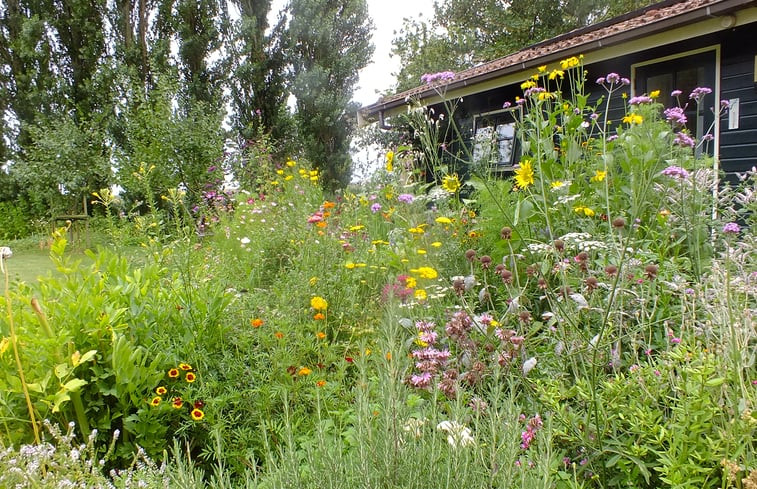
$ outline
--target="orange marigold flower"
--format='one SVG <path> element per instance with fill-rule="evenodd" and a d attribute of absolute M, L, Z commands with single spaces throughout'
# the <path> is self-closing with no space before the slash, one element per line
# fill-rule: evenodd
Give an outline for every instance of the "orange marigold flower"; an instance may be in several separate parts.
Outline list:
<path fill-rule="evenodd" d="M 305 376 L 308 375 L 312 373 L 312 370 L 306 367 L 302 367 L 302 369 L 301 367 L 297 373 L 301 376 Z"/>
<path fill-rule="evenodd" d="M 323 340 L 321 339 L 325 339 L 327 335 L 324 332 L 320 331 L 316 333 L 317 338 Z"/>
<path fill-rule="evenodd" d="M 324 380 L 319 380 L 316 382 L 316 386 L 320 388 L 326 385 L 326 381 Z"/>
<path fill-rule="evenodd" d="M 150 401 L 150 405 L 154 407 L 156 407 L 161 404 L 162 399 L 160 396 L 156 396 Z"/>
<path fill-rule="evenodd" d="M 278 331 L 274 333 L 274 335 L 277 339 L 281 339 L 285 336 L 284 335 L 282 332 Z"/>
<path fill-rule="evenodd" d="M 185 378 L 186 382 L 191 383 L 195 381 L 196 379 L 196 375 L 192 372 L 187 372 L 186 376 Z"/>
<path fill-rule="evenodd" d="M 250 321 L 252 327 L 257 328 L 263 325 L 265 321 L 260 318 L 255 318 Z"/>
<path fill-rule="evenodd" d="M 334 203 L 329 201 L 325 201 L 323 204 L 323 208 L 326 209 L 330 209 L 335 207 L 335 205 Z"/>
<path fill-rule="evenodd" d="M 325 319 L 325 315 L 319 312 L 320 313 L 316 313 L 313 317 L 314 320 L 323 320 Z"/>
<path fill-rule="evenodd" d="M 180 369 L 186 371 L 192 370 L 192 366 L 190 364 L 184 363 L 180 363 L 178 367 Z"/>
<path fill-rule="evenodd" d="M 174 397 L 172 401 L 172 407 L 175 409 L 179 409 L 183 407 L 183 401 L 181 397 Z"/>
<path fill-rule="evenodd" d="M 168 371 L 168 377 L 174 379 L 179 377 L 179 371 L 177 368 L 173 368 Z"/>
<path fill-rule="evenodd" d="M 158 394 L 160 396 L 166 394 L 167 390 L 164 386 L 160 386 L 156 388 L 156 394 Z"/>
<path fill-rule="evenodd" d="M 191 411 L 191 416 L 193 420 L 198 421 L 202 420 L 203 419 L 205 415 L 203 411 L 200 409 L 196 408 Z"/>

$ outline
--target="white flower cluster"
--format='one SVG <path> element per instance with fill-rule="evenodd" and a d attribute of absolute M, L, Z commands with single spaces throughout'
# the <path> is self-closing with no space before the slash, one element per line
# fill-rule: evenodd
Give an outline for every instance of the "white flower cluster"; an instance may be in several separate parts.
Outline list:
<path fill-rule="evenodd" d="M 473 438 L 471 429 L 455 421 L 442 421 L 437 425 L 437 429 L 447 433 L 447 442 L 453 447 L 463 447 L 475 444 L 475 439 Z"/>
<path fill-rule="evenodd" d="M 553 250 L 550 245 L 543 243 L 531 243 L 527 245 L 528 250 L 534 253 L 549 253 Z"/>

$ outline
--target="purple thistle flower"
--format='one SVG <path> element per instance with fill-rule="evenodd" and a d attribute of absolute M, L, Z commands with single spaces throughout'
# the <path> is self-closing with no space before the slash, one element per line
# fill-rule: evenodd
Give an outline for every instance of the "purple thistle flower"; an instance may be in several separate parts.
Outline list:
<path fill-rule="evenodd" d="M 737 223 L 733 222 L 729 222 L 724 225 L 723 230 L 722 230 L 724 234 L 738 234 L 740 231 L 740 227 Z"/>
<path fill-rule="evenodd" d="M 684 132 L 678 132 L 675 136 L 673 143 L 681 147 L 686 147 L 693 148 L 695 145 L 695 141 L 689 135 Z"/>
<path fill-rule="evenodd" d="M 711 89 L 707 87 L 696 87 L 689 96 L 690 99 L 694 100 L 698 103 L 703 99 L 705 95 L 712 93 Z"/>
<path fill-rule="evenodd" d="M 651 97 L 644 95 L 640 96 L 636 96 L 629 99 L 628 104 L 631 105 L 638 105 L 642 104 L 651 103 L 654 101 Z"/>
<path fill-rule="evenodd" d="M 380 211 L 382 207 L 381 204 L 377 203 L 375 203 L 371 205 L 370 209 L 372 213 L 376 213 Z"/>
<path fill-rule="evenodd" d="M 427 84 L 431 84 L 438 81 L 445 82 L 454 80 L 455 76 L 455 73 L 451 71 L 443 71 L 445 72 L 432 73 L 428 73 L 421 76 L 421 81 Z"/>
<path fill-rule="evenodd" d="M 409 204 L 413 202 L 415 197 L 411 194 L 404 193 L 398 195 L 397 198 L 399 202 L 407 203 Z"/>
<path fill-rule="evenodd" d="M 687 118 L 684 112 L 684 109 L 680 107 L 671 107 L 664 110 L 664 114 L 667 121 L 677 125 L 684 126 L 687 122 Z"/>
<path fill-rule="evenodd" d="M 662 171 L 662 174 L 668 176 L 675 178 L 685 179 L 689 177 L 689 173 L 681 167 L 677 166 L 669 166 Z"/>

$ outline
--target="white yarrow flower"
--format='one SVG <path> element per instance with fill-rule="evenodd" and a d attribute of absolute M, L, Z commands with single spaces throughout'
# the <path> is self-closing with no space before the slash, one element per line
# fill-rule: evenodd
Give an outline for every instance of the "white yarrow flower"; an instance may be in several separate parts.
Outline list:
<path fill-rule="evenodd" d="M 527 376 L 530 371 L 535 367 L 537 363 L 537 359 L 535 357 L 531 357 L 523 363 L 522 369 L 524 377 L 525 376 Z"/>

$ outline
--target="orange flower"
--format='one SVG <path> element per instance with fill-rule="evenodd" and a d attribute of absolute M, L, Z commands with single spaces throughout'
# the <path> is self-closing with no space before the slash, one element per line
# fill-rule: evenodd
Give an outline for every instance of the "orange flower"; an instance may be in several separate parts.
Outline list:
<path fill-rule="evenodd" d="M 179 409 L 183 407 L 183 400 L 180 398 L 182 397 L 174 397 L 172 401 L 172 407 L 175 409 Z"/>
<path fill-rule="evenodd" d="M 186 371 L 192 370 L 192 366 L 186 363 L 180 363 L 178 367 L 180 369 Z"/>
<path fill-rule="evenodd" d="M 317 338 L 323 340 L 321 339 L 325 339 L 327 335 L 323 332 L 320 332 L 320 331 L 316 333 Z"/>
<path fill-rule="evenodd" d="M 312 373 L 312 370 L 306 367 L 302 367 L 302 369 L 301 367 L 297 373 L 301 376 L 305 376 L 308 375 Z"/>
<path fill-rule="evenodd" d="M 277 339 L 281 339 L 285 336 L 284 335 L 282 332 L 278 331 L 274 333 L 274 335 Z"/>
<path fill-rule="evenodd" d="M 173 368 L 168 371 L 168 377 L 174 379 L 179 377 L 179 371 L 177 368 Z"/>
<path fill-rule="evenodd" d="M 316 313 L 313 317 L 314 320 L 323 320 L 325 319 L 325 315 L 319 312 L 320 313 Z"/>
<path fill-rule="evenodd" d="M 186 382 L 191 383 L 195 381 L 196 379 L 196 375 L 192 372 L 188 372 L 185 378 Z"/>
<path fill-rule="evenodd" d="M 324 387 L 326 385 L 326 381 L 324 380 L 319 380 L 316 382 L 316 386 L 320 388 L 320 387 Z"/>
<path fill-rule="evenodd" d="M 196 408 L 191 411 L 191 416 L 193 420 L 198 421 L 202 420 L 205 417 L 204 412 L 200 409 Z"/>
<path fill-rule="evenodd" d="M 250 321 L 252 327 L 257 328 L 263 325 L 264 323 L 264 321 L 260 318 L 255 318 Z"/>
<path fill-rule="evenodd" d="M 166 394 L 167 390 L 164 386 L 160 386 L 156 388 L 156 394 L 158 394 L 160 396 Z"/>
<path fill-rule="evenodd" d="M 160 396 L 156 396 L 150 401 L 150 405 L 154 407 L 156 407 L 161 404 L 162 399 Z"/>
<path fill-rule="evenodd" d="M 320 221 L 315 224 L 315 225 L 320 228 L 323 228 L 327 226 L 327 223 L 324 221 Z"/>
<path fill-rule="evenodd" d="M 335 205 L 334 203 L 329 201 L 325 201 L 323 205 L 323 208 L 326 209 L 330 209 L 335 207 Z"/>

